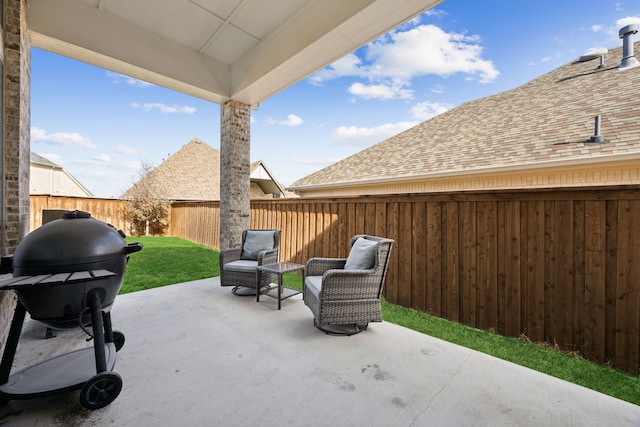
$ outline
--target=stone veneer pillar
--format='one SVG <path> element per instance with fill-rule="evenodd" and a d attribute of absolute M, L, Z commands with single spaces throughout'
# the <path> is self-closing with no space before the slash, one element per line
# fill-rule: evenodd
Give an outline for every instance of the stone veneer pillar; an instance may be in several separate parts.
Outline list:
<path fill-rule="evenodd" d="M 242 231 L 250 227 L 250 106 L 231 100 L 221 106 L 221 116 L 220 127 L 221 131 L 220 150 L 220 249 L 239 247 L 241 243 L 241 237 Z"/>
<path fill-rule="evenodd" d="M 0 175 L 2 179 L 0 216 L 2 220 L 1 248 L 3 255 L 13 253 L 18 244 L 27 233 L 29 225 L 29 178 L 30 156 L 30 47 L 27 33 L 26 12 L 26 0 L 1 0 L 2 14 L 2 33 L 4 40 L 4 48 L 2 54 L 2 116 L 0 145 L 2 149 L 2 162 L 0 166 Z M 0 351 L 3 350 L 15 305 L 14 292 L 1 291 L 0 296 Z"/>

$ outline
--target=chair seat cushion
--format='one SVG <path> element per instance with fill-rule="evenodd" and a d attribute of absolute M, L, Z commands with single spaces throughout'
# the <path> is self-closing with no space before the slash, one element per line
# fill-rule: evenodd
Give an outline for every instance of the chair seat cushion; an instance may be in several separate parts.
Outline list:
<path fill-rule="evenodd" d="M 351 249 L 343 269 L 348 270 L 371 269 L 374 265 L 378 242 L 360 237 L 354 243 Z"/>
<path fill-rule="evenodd" d="M 243 273 L 255 273 L 258 265 L 258 261 L 248 260 L 236 260 L 223 265 L 223 269 L 226 271 L 238 272 Z"/>
<path fill-rule="evenodd" d="M 305 279 L 305 286 L 312 294 L 318 298 L 319 298 L 320 293 L 322 286 L 322 276 L 307 276 Z"/>
<path fill-rule="evenodd" d="M 270 250 L 274 248 L 274 232 L 271 230 L 247 230 L 245 238 L 241 258 L 247 260 L 257 260 L 260 252 L 266 250 Z"/>

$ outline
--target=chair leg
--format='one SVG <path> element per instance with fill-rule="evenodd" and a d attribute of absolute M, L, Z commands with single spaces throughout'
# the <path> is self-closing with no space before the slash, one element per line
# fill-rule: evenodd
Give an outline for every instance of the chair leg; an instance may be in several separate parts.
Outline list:
<path fill-rule="evenodd" d="M 232 288 L 232 293 L 237 296 L 255 296 L 257 291 L 253 288 L 246 287 L 238 285 Z"/>
<path fill-rule="evenodd" d="M 232 293 L 237 296 L 256 296 L 256 289 L 254 288 L 247 287 L 238 285 L 232 288 Z M 260 288 L 263 292 L 268 288 L 270 288 L 270 285 L 265 285 Z"/>
<path fill-rule="evenodd" d="M 314 318 L 314 326 L 321 331 L 329 335 L 338 336 L 351 336 L 359 333 L 366 330 L 368 326 L 368 323 L 361 324 L 357 324 L 333 325 L 329 325 L 321 326 Z"/>

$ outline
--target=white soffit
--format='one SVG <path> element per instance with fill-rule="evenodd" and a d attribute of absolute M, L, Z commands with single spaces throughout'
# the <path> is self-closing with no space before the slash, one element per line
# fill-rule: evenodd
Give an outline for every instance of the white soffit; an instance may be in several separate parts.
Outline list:
<path fill-rule="evenodd" d="M 442 1 L 440 0 L 132 0 L 28 0 L 27 5 L 27 22 L 33 46 L 218 103 L 232 99 L 251 105 L 258 103 Z"/>

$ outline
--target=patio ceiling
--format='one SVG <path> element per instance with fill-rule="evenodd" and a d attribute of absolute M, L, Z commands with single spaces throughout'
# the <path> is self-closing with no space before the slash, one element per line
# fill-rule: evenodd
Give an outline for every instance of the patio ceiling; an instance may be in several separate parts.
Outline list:
<path fill-rule="evenodd" d="M 27 14 L 28 26 L 33 46 L 198 97 L 220 104 L 232 99 L 250 105 L 255 105 L 442 1 L 434 0 L 269 0 L 29 0 Z"/>

